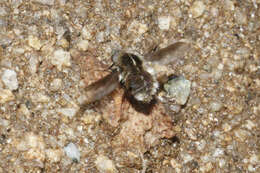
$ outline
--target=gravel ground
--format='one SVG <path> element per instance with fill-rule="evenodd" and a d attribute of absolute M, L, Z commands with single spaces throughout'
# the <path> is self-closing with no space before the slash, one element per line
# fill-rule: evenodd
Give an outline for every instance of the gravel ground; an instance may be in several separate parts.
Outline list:
<path fill-rule="evenodd" d="M 122 172 L 142 173 L 201 172 L 260 172 L 260 31 L 260 0 L 221 0 L 205 1 L 201 0 L 135 1 L 98 0 L 94 1 L 40 0 L 0 0 L 0 172 L 103 172 L 107 173 Z M 164 104 L 156 103 L 148 116 L 136 111 L 128 101 L 124 99 L 124 90 L 120 87 L 110 95 L 96 103 L 87 105 L 82 112 L 80 106 L 84 97 L 84 87 L 108 74 L 111 63 L 111 54 L 114 49 L 121 49 L 140 55 L 148 53 L 156 47 L 162 48 L 180 40 L 187 40 L 192 43 L 193 47 L 184 58 L 161 68 L 162 73 L 181 75 L 191 82 L 190 94 L 187 103 L 172 111 L 167 110 Z"/>

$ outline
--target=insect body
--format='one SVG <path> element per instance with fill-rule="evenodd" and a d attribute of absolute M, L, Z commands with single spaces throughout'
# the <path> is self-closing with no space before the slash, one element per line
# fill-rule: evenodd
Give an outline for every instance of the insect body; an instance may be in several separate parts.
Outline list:
<path fill-rule="evenodd" d="M 140 102 L 144 103 L 148 103 L 152 101 L 156 93 L 159 86 L 156 80 L 152 76 L 152 75 L 144 70 L 140 58 L 133 54 L 126 53 L 119 51 L 113 55 L 112 59 L 114 63 L 120 74 L 119 76 L 119 80 L 120 82 L 123 86 L 133 97 L 135 99 Z"/>
<path fill-rule="evenodd" d="M 156 63 L 167 64 L 184 55 L 188 48 L 189 44 L 184 42 L 177 42 L 163 49 L 157 51 L 151 54 L 144 55 L 144 59 L 140 59 L 137 55 L 132 54 L 121 51 L 115 51 L 112 57 L 113 64 L 111 73 L 103 78 L 97 81 L 90 85 L 86 89 L 86 104 L 91 103 L 99 100 L 113 91 L 121 84 L 122 87 L 138 102 L 145 104 L 149 104 L 155 97 L 159 88 L 159 84 L 156 78 L 143 67 L 143 61 L 146 61 L 150 63 Z"/>

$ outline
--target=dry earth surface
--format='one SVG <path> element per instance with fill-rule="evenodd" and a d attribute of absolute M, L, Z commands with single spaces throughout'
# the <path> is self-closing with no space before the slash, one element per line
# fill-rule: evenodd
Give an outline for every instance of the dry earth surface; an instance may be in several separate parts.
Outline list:
<path fill-rule="evenodd" d="M 162 1 L 142 0 L 138 1 L 100 0 L 93 1 L 89 0 L 0 0 L 0 172 L 32 173 L 37 172 L 71 172 L 138 173 L 225 172 L 260 172 L 260 0 L 255 0 L 203 0 L 170 0 Z M 180 40 L 189 40 L 195 49 L 187 50 L 188 55 L 172 64 L 159 68 L 162 73 L 181 75 L 191 82 L 191 89 L 188 102 L 175 112 L 167 110 L 163 104 L 157 102 L 148 116 L 136 111 L 124 96 L 124 89 L 118 88 L 112 94 L 93 104 L 87 105 L 83 111 L 80 106 L 84 96 L 84 87 L 108 74 L 113 49 L 122 49 L 142 56 L 156 47 L 162 48 Z"/>

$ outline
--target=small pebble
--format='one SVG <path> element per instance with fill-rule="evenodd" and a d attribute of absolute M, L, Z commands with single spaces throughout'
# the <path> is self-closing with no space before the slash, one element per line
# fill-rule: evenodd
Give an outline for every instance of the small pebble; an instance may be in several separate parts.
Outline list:
<path fill-rule="evenodd" d="M 235 136 L 239 139 L 241 140 L 239 141 L 244 141 L 250 136 L 248 131 L 240 129 L 238 129 L 234 131 Z"/>
<path fill-rule="evenodd" d="M 201 1 L 195 1 L 192 6 L 190 10 L 190 11 L 192 15 L 192 17 L 196 18 L 201 16 L 204 12 L 206 8 L 205 4 Z"/>
<path fill-rule="evenodd" d="M 33 93 L 35 94 L 31 95 L 31 98 L 33 102 L 46 103 L 48 103 L 50 101 L 50 97 L 49 97 L 46 95 L 42 93 L 38 92 L 39 93 Z"/>
<path fill-rule="evenodd" d="M 60 161 L 63 154 L 63 152 L 61 150 L 57 149 L 47 149 L 45 152 L 47 157 L 50 161 L 52 163 L 56 163 Z"/>
<path fill-rule="evenodd" d="M 6 34 L 1 34 L 0 32 L 0 45 L 3 46 L 3 45 L 6 46 L 11 44 L 13 40 Z M 1 25 L 1 18 L 0 20 L 0 27 Z"/>
<path fill-rule="evenodd" d="M 0 103 L 2 104 L 7 102 L 10 101 L 14 100 L 14 98 L 15 98 L 13 94 L 10 90 L 6 89 L 0 89 Z"/>
<path fill-rule="evenodd" d="M 62 50 L 64 49 L 58 49 L 60 50 L 56 50 L 54 53 L 53 57 L 51 59 L 51 63 L 56 66 L 57 66 L 58 70 L 61 70 L 63 66 L 70 66 L 71 64 L 71 57 L 69 52 Z"/>
<path fill-rule="evenodd" d="M 214 77 L 214 80 L 218 80 L 221 79 L 223 73 L 222 70 L 214 70 L 212 73 L 212 77 Z"/>
<path fill-rule="evenodd" d="M 74 143 L 69 143 L 65 148 L 64 146 L 64 150 L 67 156 L 73 160 L 73 161 L 78 162 L 80 161 L 80 152 L 77 147 Z"/>
<path fill-rule="evenodd" d="M 218 163 L 219 162 L 218 164 L 220 168 L 223 168 L 226 164 L 226 163 L 225 159 L 219 159 Z"/>
<path fill-rule="evenodd" d="M 88 27 L 83 27 L 82 32 L 82 37 L 87 40 L 90 40 L 92 37 L 92 33 L 91 35 L 90 29 L 86 28 Z"/>
<path fill-rule="evenodd" d="M 188 163 L 188 162 L 193 160 L 194 159 L 193 156 L 187 153 L 183 153 L 185 152 L 181 153 L 181 157 L 182 157 L 184 163 Z"/>
<path fill-rule="evenodd" d="M 36 2 L 40 3 L 44 5 L 54 5 L 55 0 L 33 0 Z"/>
<path fill-rule="evenodd" d="M 213 168 L 213 166 L 211 162 L 206 163 L 205 165 L 203 165 L 199 168 L 200 172 L 204 173 L 208 172 L 212 172 L 211 171 Z"/>
<path fill-rule="evenodd" d="M 139 23 L 139 22 L 135 20 L 130 24 L 129 29 L 129 31 L 133 33 L 138 33 L 136 34 L 140 35 L 144 33 L 147 32 L 148 28 L 146 24 Z"/>
<path fill-rule="evenodd" d="M 29 116 L 30 115 L 30 111 L 28 109 L 25 104 L 21 104 L 18 110 L 18 113 L 21 113 L 22 115 Z"/>
<path fill-rule="evenodd" d="M 248 171 L 251 172 L 255 172 L 256 170 L 256 168 L 251 164 L 249 164 L 248 167 Z"/>
<path fill-rule="evenodd" d="M 226 132 L 227 132 L 231 130 L 233 128 L 229 125 L 231 124 L 225 123 L 222 125 L 222 127 L 225 133 Z"/>
<path fill-rule="evenodd" d="M 6 87 L 11 90 L 15 90 L 18 89 L 18 84 L 17 75 L 15 71 L 13 70 L 6 69 L 3 73 L 2 78 L 2 80 Z"/>
<path fill-rule="evenodd" d="M 228 10 L 234 11 L 235 10 L 235 6 L 233 1 L 231 0 L 225 0 L 224 3 L 225 4 L 224 7 Z"/>
<path fill-rule="evenodd" d="M 98 41 L 100 43 L 105 41 L 105 33 L 103 32 L 98 32 L 96 36 L 97 43 Z"/>
<path fill-rule="evenodd" d="M 257 126 L 254 122 L 250 120 L 246 120 L 244 125 L 243 126 L 247 128 L 249 130 L 253 130 L 253 128 L 255 128 Z"/>
<path fill-rule="evenodd" d="M 236 20 L 238 24 L 243 24 L 241 25 L 246 24 L 248 23 L 246 13 L 242 11 L 240 10 L 242 9 L 238 10 L 238 8 L 235 12 L 235 16 L 234 14 L 235 20 Z"/>
<path fill-rule="evenodd" d="M 219 101 L 212 101 L 209 106 L 210 106 L 211 111 L 215 112 L 220 111 L 223 106 L 223 104 Z"/>
<path fill-rule="evenodd" d="M 28 43 L 29 45 L 30 46 L 36 50 L 40 50 L 40 49 L 42 46 L 41 42 L 38 38 L 38 37 L 30 35 L 28 39 Z"/>
<path fill-rule="evenodd" d="M 7 8 L 1 7 L 0 8 L 0 16 L 4 16 L 8 14 L 7 10 L 5 9 Z"/>
<path fill-rule="evenodd" d="M 249 159 L 250 163 L 255 164 L 260 164 L 260 155 L 252 154 L 250 158 Z"/>
<path fill-rule="evenodd" d="M 187 80 L 182 76 L 169 80 L 164 86 L 164 88 L 169 96 L 172 98 L 174 98 L 176 100 L 177 104 L 184 105 L 186 103 L 190 93 L 191 82 L 188 80 Z"/>
<path fill-rule="evenodd" d="M 195 142 L 197 150 L 202 151 L 204 150 L 202 149 L 205 149 L 206 144 L 207 146 L 207 142 L 204 140 L 200 140 L 202 141 L 197 141 Z"/>
<path fill-rule="evenodd" d="M 29 69 L 32 74 L 36 73 L 38 68 L 38 63 L 39 63 L 38 59 L 34 56 L 32 56 L 31 58 L 30 56 L 29 63 Z"/>
<path fill-rule="evenodd" d="M 53 80 L 50 85 L 50 89 L 53 91 L 57 91 L 61 89 L 62 85 L 62 80 L 58 78 L 57 78 L 53 79 Z"/>
<path fill-rule="evenodd" d="M 101 172 L 107 172 L 112 173 L 117 172 L 117 171 L 114 164 L 112 160 L 111 161 L 108 157 L 101 155 L 99 155 L 96 160 L 95 162 L 97 169 Z"/>
<path fill-rule="evenodd" d="M 78 109 L 72 108 L 59 108 L 61 109 L 57 109 L 57 112 L 62 114 L 66 116 L 67 117 L 71 118 L 76 114 L 77 110 Z"/>
<path fill-rule="evenodd" d="M 221 148 L 216 148 L 213 153 L 213 157 L 220 157 L 224 154 L 224 150 Z"/>
<path fill-rule="evenodd" d="M 68 39 L 62 38 L 59 40 L 58 39 L 57 45 L 61 46 L 62 48 L 67 49 L 70 45 L 70 43 L 66 40 Z"/>
<path fill-rule="evenodd" d="M 89 42 L 86 40 L 80 40 L 77 45 L 77 46 L 79 50 L 86 51 L 88 48 Z"/>
<path fill-rule="evenodd" d="M 42 136 L 37 135 L 31 132 L 25 134 L 24 138 L 15 145 L 17 149 L 17 150 L 24 151 L 25 151 L 24 156 L 25 159 L 28 160 L 35 160 L 43 162 L 45 159 L 45 143 L 42 137 Z"/>
<path fill-rule="evenodd" d="M 196 135 L 195 129 L 191 128 L 185 128 L 185 132 L 189 137 L 191 140 L 197 140 L 197 133 Z"/>
<path fill-rule="evenodd" d="M 160 16 L 158 19 L 158 25 L 161 30 L 169 30 L 170 26 L 170 21 L 171 21 L 169 16 Z"/>
<path fill-rule="evenodd" d="M 181 168 L 181 164 L 175 159 L 171 159 L 170 162 L 171 166 L 176 169 L 179 168 Z"/>
<path fill-rule="evenodd" d="M 176 104 L 177 105 L 170 105 L 171 112 L 172 111 L 174 112 L 177 113 L 181 110 L 181 106 Z"/>

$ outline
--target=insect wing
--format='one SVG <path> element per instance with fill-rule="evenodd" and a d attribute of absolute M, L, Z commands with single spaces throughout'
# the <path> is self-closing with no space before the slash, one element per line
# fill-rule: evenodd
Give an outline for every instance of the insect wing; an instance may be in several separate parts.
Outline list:
<path fill-rule="evenodd" d="M 162 65 L 166 65 L 172 62 L 174 62 L 184 57 L 186 53 L 190 50 L 190 44 L 186 42 L 176 42 L 176 43 L 169 45 L 169 46 L 154 52 L 155 53 L 150 53 L 144 56 L 144 59 L 149 62 L 153 63 L 157 63 Z"/>
<path fill-rule="evenodd" d="M 103 97 L 108 95 L 116 89 L 119 85 L 119 72 L 115 71 L 113 71 L 113 72 L 101 79 L 86 87 L 85 92 L 86 90 L 86 104 L 94 102 L 99 100 L 103 98 Z"/>

